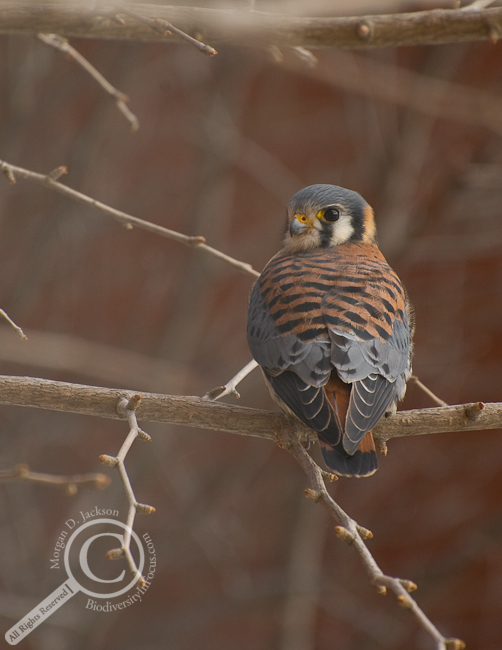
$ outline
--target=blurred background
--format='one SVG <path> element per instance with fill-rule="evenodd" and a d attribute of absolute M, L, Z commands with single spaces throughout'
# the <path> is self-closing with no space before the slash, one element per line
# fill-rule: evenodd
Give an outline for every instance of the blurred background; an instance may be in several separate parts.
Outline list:
<path fill-rule="evenodd" d="M 318 51 L 319 65 L 313 70 L 285 49 L 281 63 L 268 50 L 215 44 L 220 54 L 210 59 L 188 45 L 72 40 L 74 46 L 126 95 L 141 124 L 136 134 L 97 84 L 77 65 L 31 36 L 1 35 L 0 40 L 0 159 L 42 173 L 67 164 L 66 184 L 120 210 L 189 235 L 203 235 L 209 244 L 260 269 L 281 246 L 287 200 L 299 189 L 311 183 L 334 183 L 360 192 L 375 209 L 382 250 L 407 287 L 416 312 L 414 373 L 447 403 L 502 401 L 502 44 L 479 43 L 378 49 L 364 52 Z M 156 506 L 156 514 L 135 520 L 138 534 L 148 533 L 156 546 L 157 574 L 143 601 L 120 614 L 86 611 L 84 595 L 74 598 L 18 646 L 35 650 L 152 648 L 223 650 L 390 650 L 432 648 L 434 644 L 389 594 L 384 599 L 373 590 L 355 552 L 337 540 L 325 511 L 302 497 L 308 481 L 292 457 L 267 441 L 165 425 L 144 424 L 154 442 L 135 444 L 126 462 L 138 500 Z M 20 178 L 14 187 L 0 177 L 0 306 L 29 334 L 23 344 L 9 326 L 0 322 L 0 373 L 146 391 L 198 395 L 225 382 L 250 360 L 245 335 L 247 301 L 253 278 L 204 253 L 140 230 L 127 230 L 109 218 Z M 384 571 L 418 583 L 417 602 L 445 635 L 463 638 L 470 650 L 500 649 L 502 586 L 502 439 L 498 431 L 423 436 L 393 441 L 374 478 L 340 481 L 329 490 L 344 509 L 376 536 L 368 545 Z M 12 406 L 0 408 L 1 469 L 25 462 L 35 471 L 62 474 L 108 471 L 113 481 L 105 491 L 82 489 L 71 498 L 58 489 L 11 482 L 0 485 L 0 617 L 5 631 L 63 581 L 48 562 L 65 520 L 96 507 L 118 508 L 124 521 L 128 507 L 117 475 L 98 464 L 99 454 L 116 454 L 127 432 L 125 423 Z M 270 409 L 274 407 L 258 370 L 240 384 L 241 405 Z M 351 11 L 389 11 L 437 6 L 441 3 L 360 2 Z M 427 408 L 434 404 L 414 385 L 401 408 Z M 330 14 L 347 13 L 347 3 L 332 3 Z"/>

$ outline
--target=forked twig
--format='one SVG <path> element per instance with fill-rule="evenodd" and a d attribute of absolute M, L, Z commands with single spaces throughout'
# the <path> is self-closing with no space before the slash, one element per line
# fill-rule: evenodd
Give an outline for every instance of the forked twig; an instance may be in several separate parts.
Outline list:
<path fill-rule="evenodd" d="M 203 400 L 215 401 L 225 396 L 230 395 L 238 399 L 240 396 L 236 389 L 237 385 L 258 366 L 258 363 L 253 359 L 230 380 L 223 386 L 216 387 L 209 391 L 203 396 Z"/>
<path fill-rule="evenodd" d="M 107 554 L 108 559 L 117 559 L 125 556 L 132 573 L 136 574 L 139 586 L 144 586 L 145 581 L 136 564 L 130 549 L 131 536 L 136 514 L 151 514 L 155 512 L 155 507 L 140 503 L 136 499 L 124 462 L 128 452 L 134 441 L 138 438 L 148 441 L 152 438 L 139 428 L 135 412 L 141 402 L 141 395 L 136 394 L 131 397 L 120 397 L 117 402 L 117 412 L 122 416 L 127 418 L 130 427 L 129 432 L 116 457 L 101 454 L 100 461 L 104 464 L 117 468 L 124 487 L 129 505 L 123 544 L 120 549 L 112 549 Z"/>
<path fill-rule="evenodd" d="M 461 650 L 466 647 L 463 641 L 453 638 L 445 638 L 425 614 L 409 594 L 417 588 L 413 582 L 385 575 L 376 562 L 363 540 L 373 538 L 372 532 L 362 527 L 344 512 L 327 491 L 325 483 L 326 473 L 321 470 L 300 443 L 294 439 L 282 444 L 295 458 L 309 478 L 311 487 L 305 490 L 306 497 L 324 505 L 338 524 L 335 528 L 335 532 L 338 537 L 354 548 L 360 557 L 369 576 L 371 584 L 377 589 L 378 593 L 385 595 L 388 589 L 394 592 L 397 597 L 399 605 L 411 611 L 421 626 L 435 642 L 437 650 Z"/>
<path fill-rule="evenodd" d="M 237 260 L 206 244 L 203 236 L 188 236 L 141 219 L 115 209 L 73 189 L 63 184 L 58 182 L 58 178 L 67 172 L 66 167 L 62 166 L 45 175 L 34 172 L 5 162 L 0 160 L 0 169 L 7 177 L 11 183 L 16 183 L 15 174 L 55 191 L 76 201 L 84 204 L 112 217 L 127 228 L 137 227 L 189 246 L 195 247 L 223 260 L 240 270 L 256 277 L 260 275 L 251 265 Z"/>
<path fill-rule="evenodd" d="M 0 470 L 0 482 L 7 482 L 14 481 L 35 483 L 40 485 L 53 486 L 62 488 L 71 496 L 76 494 L 80 485 L 85 485 L 99 489 L 105 489 L 110 483 L 110 478 L 104 474 L 98 473 L 65 476 L 61 475 L 53 475 L 42 473 L 32 472 L 27 464 L 19 464 L 12 469 L 4 470 Z"/>
<path fill-rule="evenodd" d="M 0 316 L 3 316 L 7 321 L 16 331 L 23 340 L 27 340 L 27 336 L 25 335 L 23 331 L 8 315 L 3 309 L 0 309 Z"/>
<path fill-rule="evenodd" d="M 69 56 L 93 77 L 97 82 L 115 102 L 120 111 L 130 123 L 132 131 L 136 131 L 139 127 L 139 122 L 137 117 L 131 112 L 126 103 L 129 99 L 129 97 L 114 87 L 86 58 L 70 45 L 67 39 L 57 34 L 48 34 L 38 33 L 37 38 L 47 45 Z"/>

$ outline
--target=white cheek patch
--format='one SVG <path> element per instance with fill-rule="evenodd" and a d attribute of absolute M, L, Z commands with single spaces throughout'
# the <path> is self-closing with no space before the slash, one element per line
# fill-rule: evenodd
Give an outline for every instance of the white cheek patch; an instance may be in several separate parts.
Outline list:
<path fill-rule="evenodd" d="M 331 243 L 337 245 L 342 244 L 346 242 L 352 237 L 354 233 L 354 229 L 352 224 L 350 215 L 346 214 L 342 214 L 337 222 L 333 225 L 333 229 L 331 239 Z"/>

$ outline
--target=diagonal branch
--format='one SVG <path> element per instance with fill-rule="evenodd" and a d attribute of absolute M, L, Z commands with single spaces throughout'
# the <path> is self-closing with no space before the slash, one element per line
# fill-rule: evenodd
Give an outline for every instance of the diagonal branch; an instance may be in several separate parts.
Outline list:
<path fill-rule="evenodd" d="M 437 9 L 404 13 L 343 17 L 298 17 L 257 11 L 202 8 L 128 3 L 127 8 L 146 18 L 166 21 L 188 35 L 212 42 L 223 42 L 241 46 L 263 46 L 272 45 L 289 47 L 346 49 L 491 40 L 495 43 L 502 33 L 502 8 L 477 9 L 482 5 L 476 2 L 472 10 L 454 9 Z M 91 10 L 84 4 L 26 0 L 9 1 L 3 0 L 0 4 L 0 33 L 57 33 L 67 37 L 77 37 L 130 40 L 157 41 L 179 40 L 175 33 L 160 32 L 130 16 L 125 16 L 122 24 L 98 9 Z M 118 6 L 114 11 L 120 13 Z"/>
<path fill-rule="evenodd" d="M 66 167 L 58 167 L 47 175 L 36 173 L 0 160 L 0 169 L 7 177 L 11 183 L 15 183 L 15 175 L 35 182 L 58 193 L 97 210 L 102 213 L 112 217 L 128 229 L 135 227 L 146 230 L 186 245 L 198 248 L 212 255 L 221 259 L 242 271 L 258 277 L 259 273 L 249 264 L 237 260 L 206 244 L 203 236 L 188 236 L 141 219 L 115 209 L 67 186 L 58 182 L 58 178 L 67 172 Z"/>
<path fill-rule="evenodd" d="M 175 34 L 182 39 L 196 47 L 201 52 L 209 56 L 213 56 L 217 54 L 217 51 L 213 48 L 190 36 L 190 35 L 179 29 L 167 21 L 160 18 L 148 18 L 124 6 L 120 6 L 119 12 L 128 16 L 145 24 L 158 33 L 165 35 Z"/>
<path fill-rule="evenodd" d="M 21 339 L 26 340 L 27 340 L 27 336 L 25 335 L 23 331 L 8 315 L 3 309 L 0 309 L 0 316 L 4 318 L 14 329 L 17 332 Z"/>
<path fill-rule="evenodd" d="M 322 471 L 298 441 L 293 439 L 284 445 L 295 458 L 307 475 L 310 481 L 311 487 L 305 491 L 306 496 L 325 506 L 339 525 L 335 527 L 335 532 L 338 537 L 353 547 L 360 557 L 371 583 L 381 595 L 385 595 L 388 589 L 394 592 L 400 605 L 411 612 L 415 617 L 420 625 L 435 642 L 438 649 L 445 650 L 463 650 L 465 644 L 459 639 L 444 637 L 421 609 L 416 602 L 409 594 L 417 588 L 413 582 L 385 575 L 376 562 L 364 541 L 373 537 L 372 533 L 359 525 L 340 508 L 327 491 Z"/>
<path fill-rule="evenodd" d="M 119 110 L 126 118 L 130 123 L 132 131 L 136 131 L 139 127 L 139 122 L 136 116 L 131 112 L 126 103 L 129 99 L 127 95 L 116 89 L 87 59 L 68 43 L 67 39 L 57 34 L 48 34 L 38 33 L 37 38 L 47 45 L 54 48 L 70 57 L 92 76 L 105 91 L 115 102 Z"/>
<path fill-rule="evenodd" d="M 302 440 L 316 440 L 315 435 L 310 429 L 288 418 L 281 413 L 248 408 L 206 400 L 197 397 L 142 393 L 142 398 L 136 412 L 138 420 L 152 422 L 163 422 L 277 441 L 294 426 Z M 37 378 L 0 375 L 0 404 L 37 408 L 116 419 L 124 419 L 116 410 L 117 400 L 125 395 L 132 398 L 136 391 L 128 391 L 46 380 Z M 439 433 L 495 429 L 502 428 L 502 403 L 478 403 L 423 409 L 402 411 L 383 419 L 373 430 L 376 440 L 385 441 L 396 437 Z"/>

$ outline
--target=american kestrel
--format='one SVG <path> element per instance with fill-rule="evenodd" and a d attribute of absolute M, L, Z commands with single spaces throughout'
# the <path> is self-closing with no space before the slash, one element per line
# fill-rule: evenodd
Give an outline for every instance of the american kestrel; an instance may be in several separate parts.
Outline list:
<path fill-rule="evenodd" d="M 407 380 L 411 374 L 412 329 L 410 307 L 403 285 L 378 248 L 373 210 L 357 192 L 331 185 L 319 184 L 304 188 L 292 197 L 288 205 L 288 226 L 283 249 L 271 259 L 255 284 L 250 298 L 247 335 L 251 353 L 262 369 L 273 396 L 287 413 L 292 413 L 317 432 L 324 459 L 330 470 L 341 476 L 369 476 L 376 471 L 378 464 L 371 430 L 385 413 L 395 411 L 397 402 L 404 397 Z"/>

